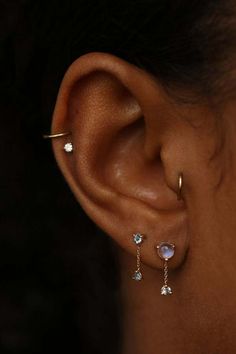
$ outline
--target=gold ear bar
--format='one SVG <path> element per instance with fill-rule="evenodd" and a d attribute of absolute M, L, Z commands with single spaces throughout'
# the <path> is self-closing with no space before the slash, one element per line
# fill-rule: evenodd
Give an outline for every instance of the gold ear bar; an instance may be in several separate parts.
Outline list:
<path fill-rule="evenodd" d="M 44 139 L 55 138 L 69 135 L 72 133 L 70 132 L 60 132 L 62 133 L 50 134 L 44 134 L 43 137 Z"/>

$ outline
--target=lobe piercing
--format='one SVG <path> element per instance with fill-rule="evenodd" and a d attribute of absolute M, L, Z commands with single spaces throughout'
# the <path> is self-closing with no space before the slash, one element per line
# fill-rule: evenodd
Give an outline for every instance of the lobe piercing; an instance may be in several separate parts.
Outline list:
<path fill-rule="evenodd" d="M 141 248 L 140 245 L 142 244 L 144 237 L 141 233 L 135 233 L 137 234 L 133 234 L 133 241 L 137 246 L 136 260 L 137 268 L 134 273 L 132 277 L 133 280 L 137 281 L 141 281 L 143 277 L 142 275 L 141 268 L 141 251 L 140 253 Z"/>
<path fill-rule="evenodd" d="M 165 242 L 161 242 L 160 244 L 156 246 L 158 255 L 164 262 L 164 284 L 161 289 L 161 295 L 170 295 L 172 294 L 172 290 L 170 286 L 168 284 L 168 263 L 169 259 L 173 257 L 175 252 L 175 245 L 171 243 Z"/>

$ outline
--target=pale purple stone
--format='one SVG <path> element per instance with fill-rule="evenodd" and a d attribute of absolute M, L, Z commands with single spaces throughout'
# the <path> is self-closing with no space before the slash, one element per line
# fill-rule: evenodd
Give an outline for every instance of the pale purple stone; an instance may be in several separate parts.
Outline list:
<path fill-rule="evenodd" d="M 174 255 L 175 250 L 174 247 L 176 247 L 172 244 L 166 242 L 162 242 L 157 248 L 158 248 L 158 254 L 160 257 L 161 258 L 167 260 L 173 257 Z"/>

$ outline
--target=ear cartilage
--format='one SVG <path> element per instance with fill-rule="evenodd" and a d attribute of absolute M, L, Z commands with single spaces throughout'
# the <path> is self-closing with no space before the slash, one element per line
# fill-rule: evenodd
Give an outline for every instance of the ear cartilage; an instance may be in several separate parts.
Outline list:
<path fill-rule="evenodd" d="M 172 290 L 170 286 L 168 284 L 168 261 L 174 256 L 175 250 L 175 245 L 171 243 L 165 242 L 161 242 L 160 244 L 156 246 L 158 255 L 164 262 L 164 269 L 163 267 L 164 273 L 164 284 L 161 289 L 161 295 L 170 295 L 172 294 Z"/>
<path fill-rule="evenodd" d="M 137 233 L 133 234 L 133 241 L 137 246 L 136 257 L 137 267 L 133 274 L 132 279 L 136 281 L 140 281 L 144 278 L 143 277 L 141 270 L 141 249 L 140 245 L 142 244 L 144 237 L 141 233 Z"/>
<path fill-rule="evenodd" d="M 73 151 L 73 144 L 71 142 L 67 142 L 64 146 L 64 148 L 65 152 L 69 153 Z"/>

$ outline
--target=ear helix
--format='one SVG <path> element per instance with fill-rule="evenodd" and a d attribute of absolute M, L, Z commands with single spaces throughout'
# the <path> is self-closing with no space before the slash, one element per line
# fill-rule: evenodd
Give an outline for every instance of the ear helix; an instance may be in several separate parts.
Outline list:
<path fill-rule="evenodd" d="M 62 133 L 48 134 L 44 134 L 43 137 L 45 139 L 57 138 L 65 136 L 71 135 L 71 132 L 60 132 Z M 73 152 L 73 144 L 72 142 L 69 142 L 65 143 L 63 148 L 65 152 L 69 153 Z"/>

